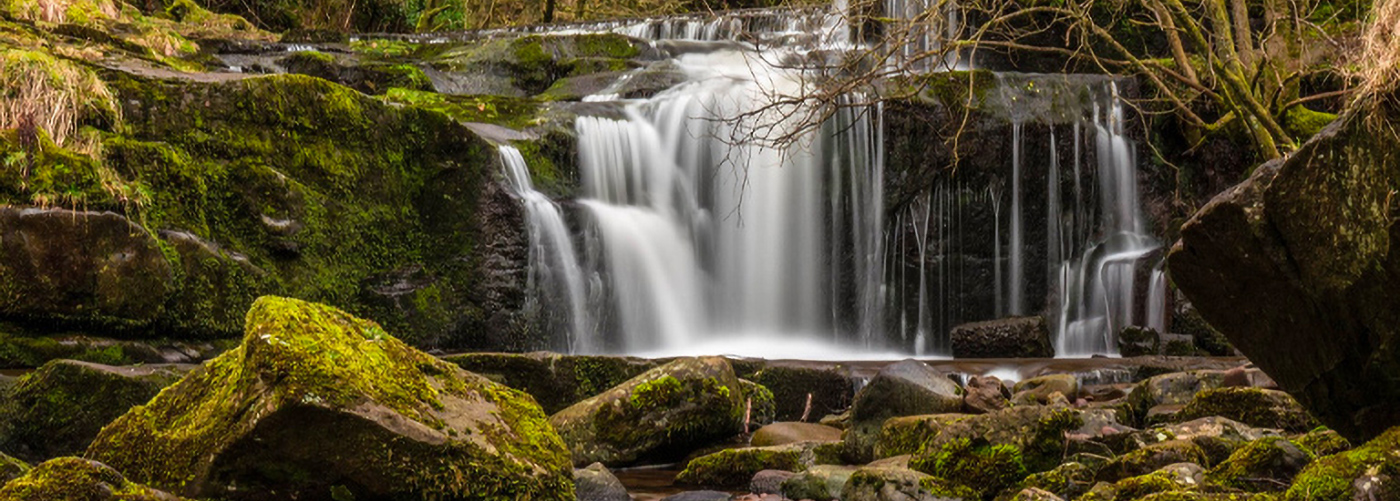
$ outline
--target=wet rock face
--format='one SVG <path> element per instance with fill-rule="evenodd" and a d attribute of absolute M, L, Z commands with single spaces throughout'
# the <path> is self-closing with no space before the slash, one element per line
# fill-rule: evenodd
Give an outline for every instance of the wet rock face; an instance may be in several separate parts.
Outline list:
<path fill-rule="evenodd" d="M 1233 344 L 1324 422 L 1352 440 L 1372 437 L 1400 420 L 1400 371 L 1393 362 L 1400 352 L 1400 245 L 1400 226 L 1395 225 L 1397 209 L 1390 194 L 1400 188 L 1400 161 L 1393 152 L 1393 137 L 1368 123 L 1391 123 L 1400 113 L 1388 105 L 1361 107 L 1326 128 L 1287 159 L 1259 166 L 1248 180 L 1215 198 L 1188 222 L 1168 259 L 1174 281 L 1211 324 L 1219 328 Z"/>
<path fill-rule="evenodd" d="M 144 404 L 167 386 L 176 381 L 193 366 L 158 366 L 116 367 L 75 361 L 62 360 L 49 363 L 23 378 L 10 392 L 0 408 L 0 450 L 8 451 L 24 459 L 37 462 L 59 456 L 80 454 L 105 425 L 124 414 L 132 407 Z"/>
<path fill-rule="evenodd" d="M 1051 344 L 1049 331 L 1042 316 L 1010 318 L 964 324 L 954 327 L 951 332 L 952 350 L 954 358 L 1031 358 L 1054 357 L 1054 352 Z"/>
<path fill-rule="evenodd" d="M 674 459 L 713 442 L 741 433 L 744 415 L 744 400 L 739 381 L 728 361 L 719 357 L 681 358 L 650 370 L 604 392 L 568 407 L 551 416 L 549 420 L 568 446 L 575 464 L 629 465 L 643 460 L 661 460 Z"/>
<path fill-rule="evenodd" d="M 244 344 L 200 367 L 144 406 L 137 407 L 104 428 L 85 455 L 113 466 L 133 479 L 183 495 L 235 499 L 321 499 L 340 491 L 340 498 L 455 498 L 467 496 L 572 500 L 574 491 L 567 451 L 531 398 L 406 346 L 377 325 L 326 306 L 264 296 L 249 310 Z"/>
<path fill-rule="evenodd" d="M 157 320 L 167 296 L 174 290 L 173 273 L 155 238 L 146 230 L 118 214 L 50 209 L 0 207 L 0 314 L 19 317 L 100 319 L 132 326 L 146 326 Z"/>

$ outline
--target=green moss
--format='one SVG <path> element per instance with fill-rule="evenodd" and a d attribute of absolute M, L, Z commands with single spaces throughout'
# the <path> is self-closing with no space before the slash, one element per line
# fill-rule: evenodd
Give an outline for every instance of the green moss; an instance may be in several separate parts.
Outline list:
<path fill-rule="evenodd" d="M 1293 439 L 1296 444 L 1316 456 L 1326 456 L 1344 452 L 1352 448 L 1351 443 L 1334 430 L 1324 427 L 1320 427 Z"/>
<path fill-rule="evenodd" d="M 1072 499 L 1087 491 L 1093 483 L 1093 470 L 1082 463 L 1070 461 L 1051 470 L 1029 475 L 1018 485 L 1018 489 L 1037 488 L 1047 491 L 1068 499 Z"/>
<path fill-rule="evenodd" d="M 631 405 L 638 408 L 649 407 L 677 405 L 684 399 L 684 388 L 680 381 L 674 377 L 667 375 L 656 379 L 643 382 L 634 388 L 629 398 Z"/>
<path fill-rule="evenodd" d="M 978 498 L 989 499 L 1002 490 L 1023 480 L 1028 474 L 1020 449 L 1014 445 L 1004 444 L 993 445 L 983 442 L 979 443 L 967 438 L 961 438 L 944 444 L 934 455 L 922 454 L 911 460 L 910 467 L 915 470 L 924 472 L 952 484 L 960 485 L 976 493 Z"/>
<path fill-rule="evenodd" d="M 1302 141 L 1307 139 L 1316 134 L 1324 127 L 1337 119 L 1337 114 L 1313 111 L 1302 105 L 1296 105 L 1285 112 L 1282 122 L 1284 129 L 1297 140 Z"/>
<path fill-rule="evenodd" d="M 1176 483 L 1171 474 L 1159 471 L 1140 476 L 1132 477 L 1121 480 L 1115 484 L 1116 490 L 1116 499 L 1127 501 L 1139 499 L 1151 494 L 1182 489 L 1180 485 Z"/>
<path fill-rule="evenodd" d="M 1365 473 L 1392 476 L 1400 475 L 1400 426 L 1389 430 L 1363 445 L 1352 450 L 1328 456 L 1319 457 L 1295 477 L 1284 498 L 1289 501 L 1343 501 L 1352 499 L 1351 487 L 1354 481 Z"/>
<path fill-rule="evenodd" d="M 1199 393 L 1182 409 L 1176 418 L 1183 421 L 1210 416 L 1219 416 L 1257 427 L 1281 429 L 1295 432 L 1309 430 L 1318 426 L 1316 420 L 1289 395 L 1280 391 L 1264 390 L 1253 388 L 1230 387 L 1205 390 Z"/>
<path fill-rule="evenodd" d="M 1148 474 L 1170 464 L 1181 463 L 1193 463 L 1204 466 L 1210 464 L 1206 455 L 1200 447 L 1190 441 L 1180 440 L 1173 440 L 1143 447 L 1113 459 L 1098 472 L 1096 478 L 1110 481 Z"/>
<path fill-rule="evenodd" d="M 776 415 L 776 407 L 773 393 L 767 388 L 761 385 L 745 379 L 739 379 L 741 393 L 748 411 L 747 421 L 752 428 L 774 422 Z"/>
<path fill-rule="evenodd" d="M 538 103 L 531 100 L 496 96 L 452 96 L 436 93 L 397 88 L 391 88 L 383 98 L 387 101 L 439 112 L 463 122 L 473 122 L 490 123 L 512 128 L 521 129 L 537 123 Z"/>
<path fill-rule="evenodd" d="M 1229 487 L 1249 491 L 1280 490 L 1302 466 L 1313 459 L 1312 454 L 1301 450 L 1287 439 L 1282 437 L 1265 437 L 1251 442 L 1239 448 L 1226 460 L 1211 470 L 1209 476 L 1211 481 Z"/>
<path fill-rule="evenodd" d="M 933 99 L 947 107 L 960 110 L 981 108 L 986 101 L 987 92 L 996 88 L 998 82 L 992 72 L 984 70 L 933 73 L 912 78 L 904 83 L 905 87 L 897 92 L 917 94 Z"/>
<path fill-rule="evenodd" d="M 754 475 L 761 470 L 772 469 L 796 472 L 804 471 L 810 463 L 810 459 L 805 461 L 803 457 L 805 450 L 800 446 L 776 446 L 766 447 L 729 449 L 697 458 L 689 462 L 676 478 L 677 484 L 735 488 L 746 487 Z"/>
<path fill-rule="evenodd" d="M 24 475 L 4 485 L 0 490 L 0 501 L 59 501 L 99 499 L 117 499 L 125 501 L 150 501 L 171 500 L 170 496 L 129 481 L 115 470 L 92 461 L 73 457 L 66 457 L 51 460 L 37 466 Z"/>
<path fill-rule="evenodd" d="M 952 414 L 942 415 L 908 416 L 887 419 L 880 429 L 874 445 L 875 456 L 881 458 L 916 453 L 927 443 L 937 436 L 943 427 L 950 423 L 966 419 L 967 416 Z"/>
<path fill-rule="evenodd" d="M 381 58 L 401 58 L 413 55 L 421 46 L 415 43 L 395 40 L 356 40 L 351 42 L 349 46 L 352 51 L 369 56 Z"/>

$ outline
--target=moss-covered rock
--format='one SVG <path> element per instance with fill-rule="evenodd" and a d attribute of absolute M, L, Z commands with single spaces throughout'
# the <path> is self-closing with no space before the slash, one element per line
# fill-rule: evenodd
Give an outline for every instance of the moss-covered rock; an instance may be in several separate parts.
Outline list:
<path fill-rule="evenodd" d="M 1283 490 L 1291 483 L 1294 476 L 1313 460 L 1314 456 L 1284 437 L 1267 437 L 1248 443 L 1234 452 L 1229 458 L 1212 469 L 1209 474 L 1210 480 L 1221 485 L 1253 492 Z"/>
<path fill-rule="evenodd" d="M 885 366 L 855 395 L 851 410 L 852 425 L 843 438 L 847 448 L 848 461 L 855 463 L 866 463 L 873 459 L 873 448 L 885 420 L 892 417 L 962 412 L 962 390 L 957 383 L 925 364 L 916 360 L 909 359 Z"/>
<path fill-rule="evenodd" d="M 67 360 L 51 362 L 21 378 L 0 407 L 0 449 L 35 462 L 55 457 L 81 453 L 104 426 L 136 406 L 144 404 L 167 386 L 179 379 L 191 367 L 162 365 L 117 367 Z"/>
<path fill-rule="evenodd" d="M 1300 447 L 1316 456 L 1326 456 L 1344 452 L 1352 448 L 1351 443 L 1335 431 L 1324 427 L 1320 427 L 1300 436 L 1294 437 L 1292 441 Z"/>
<path fill-rule="evenodd" d="M 1150 408 L 1163 405 L 1184 405 L 1190 402 L 1198 392 L 1221 387 L 1224 381 L 1224 371 L 1190 371 L 1188 372 L 1176 372 L 1154 376 L 1138 383 L 1128 395 L 1127 401 L 1136 419 L 1141 420 L 1145 418 Z"/>
<path fill-rule="evenodd" d="M 1031 406 L 1016 406 L 997 412 L 972 416 L 942 425 L 935 437 L 924 442 L 923 447 L 913 455 L 910 465 L 916 470 L 928 472 L 936 467 L 939 453 L 945 445 L 956 441 L 967 440 L 990 446 L 1013 446 L 1018 450 L 1027 473 L 1032 473 L 1050 470 L 1063 462 L 1070 436 L 1078 435 L 1093 437 L 1113 422 L 1110 412 L 1096 410 L 1082 411 L 1065 407 Z"/>
<path fill-rule="evenodd" d="M 1094 483 L 1094 470 L 1085 464 L 1075 461 L 1071 461 L 1060 465 L 1049 471 L 1031 474 L 1021 481 L 1017 487 L 1021 489 L 1028 489 L 1032 488 L 1046 491 L 1066 499 L 1075 499 L 1089 490 Z"/>
<path fill-rule="evenodd" d="M 601 393 L 663 363 L 665 361 L 630 357 L 591 355 L 563 355 L 545 352 L 523 353 L 471 353 L 447 356 L 442 358 L 470 371 L 532 395 L 547 413 L 554 413 L 578 402 Z"/>
<path fill-rule="evenodd" d="M 10 481 L 23 475 L 28 472 L 31 468 L 27 463 L 6 454 L 0 453 L 0 485 Z"/>
<path fill-rule="evenodd" d="M 885 458 L 914 453 L 920 450 L 925 444 L 933 439 L 948 425 L 970 417 L 964 414 L 936 414 L 932 415 L 906 416 L 887 419 L 882 426 L 874 444 L 873 458 Z"/>
<path fill-rule="evenodd" d="M 840 499 L 844 487 L 851 476 L 856 471 L 858 467 L 835 465 L 817 465 L 809 468 L 782 483 L 782 494 L 789 499 L 810 499 L 816 501 L 827 501 Z"/>
<path fill-rule="evenodd" d="M 763 385 L 744 379 L 739 379 L 740 389 L 745 403 L 746 413 L 746 425 L 749 430 L 775 422 L 776 406 L 773 393 Z"/>
<path fill-rule="evenodd" d="M 1205 466 L 1210 465 L 1206 453 L 1194 442 L 1183 440 L 1174 440 L 1147 446 L 1115 458 L 1104 465 L 1097 473 L 1095 478 L 1100 481 L 1113 482 L 1130 477 L 1145 475 L 1169 465 L 1179 463 L 1192 463 Z"/>
<path fill-rule="evenodd" d="M 951 340 L 953 354 L 955 358 L 1025 358 L 1052 357 L 1054 353 L 1048 328 L 1043 317 L 1017 317 L 964 324 L 953 327 L 949 335 Z"/>
<path fill-rule="evenodd" d="M 368 94 L 382 94 L 393 88 L 400 88 L 418 91 L 434 91 L 433 84 L 421 68 L 407 63 L 360 62 L 347 59 L 342 59 L 327 53 L 310 51 L 294 53 L 277 60 L 277 64 L 288 72 L 312 76 L 336 82 Z"/>
<path fill-rule="evenodd" d="M 941 479 L 909 469 L 888 467 L 865 467 L 857 470 L 847 479 L 839 498 L 843 501 L 891 501 L 911 499 L 973 499 L 975 494 L 959 485 L 952 485 Z"/>
<path fill-rule="evenodd" d="M 1387 476 L 1393 478 L 1400 474 L 1400 427 L 1396 427 L 1352 450 L 1328 456 L 1319 457 L 1295 477 L 1284 498 L 1289 501 L 1342 501 L 1354 499 L 1357 481 L 1365 477 Z"/>
<path fill-rule="evenodd" d="M 37 466 L 22 476 L 5 484 L 0 490 L 0 500 L 7 501 L 179 501 L 181 498 L 129 481 L 116 470 L 95 461 L 72 457 L 64 457 L 51 460 Z"/>
<path fill-rule="evenodd" d="M 825 368 L 770 366 L 762 369 L 747 378 L 766 387 L 773 392 L 776 408 L 776 421 L 797 421 L 807 412 L 809 420 L 849 408 L 854 394 L 855 384 L 851 377 L 839 367 Z M 811 398 L 811 406 L 809 411 L 807 405 L 809 394 Z"/>
<path fill-rule="evenodd" d="M 925 451 L 911 461 L 910 467 L 944 480 L 946 484 L 959 486 L 981 499 L 990 499 L 1001 491 L 1022 481 L 1028 473 L 1019 447 L 1009 444 L 991 444 L 983 440 L 960 438 L 944 443 L 935 451 Z"/>
<path fill-rule="evenodd" d="M 87 451 L 87 456 L 118 468 L 133 479 L 186 495 L 253 499 L 275 491 L 280 496 L 380 498 L 527 497 L 538 499 L 569 499 L 574 495 L 567 451 L 531 398 L 413 349 L 387 334 L 380 326 L 326 306 L 289 299 L 263 297 L 249 310 L 243 344 L 191 373 L 144 406 L 137 407 L 105 428 Z"/>
<path fill-rule="evenodd" d="M 675 479 L 678 484 L 699 486 L 732 488 L 736 489 L 746 487 L 755 474 L 763 470 L 780 470 L 792 472 L 802 472 L 816 463 L 815 442 L 774 446 L 728 449 L 691 460 Z"/>
<path fill-rule="evenodd" d="M 575 404 L 551 416 L 550 420 L 566 443 L 576 464 L 599 462 L 609 465 L 624 465 L 647 459 L 673 459 L 715 441 L 741 433 L 744 408 L 739 382 L 727 360 L 719 357 L 679 359 L 647 371 L 600 394 Z"/>
<path fill-rule="evenodd" d="M 1318 422 L 1293 397 L 1281 391 L 1252 388 L 1231 387 L 1202 391 L 1177 415 L 1177 419 L 1186 420 L 1209 416 L 1218 416 L 1228 418 L 1251 426 L 1280 429 L 1290 432 L 1303 432 L 1318 427 Z"/>

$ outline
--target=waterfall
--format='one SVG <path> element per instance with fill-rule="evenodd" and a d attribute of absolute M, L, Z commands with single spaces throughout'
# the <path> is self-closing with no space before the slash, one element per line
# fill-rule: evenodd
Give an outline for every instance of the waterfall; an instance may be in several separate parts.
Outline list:
<path fill-rule="evenodd" d="M 558 206 L 546 196 L 534 189 L 527 165 L 520 151 L 510 145 L 500 145 L 498 149 L 509 187 L 520 199 L 525 210 L 529 247 L 527 288 L 532 292 L 526 310 L 541 322 L 544 331 L 563 335 L 553 343 L 571 352 L 586 352 L 594 349 L 593 329 L 585 300 L 585 283 L 571 237 Z"/>

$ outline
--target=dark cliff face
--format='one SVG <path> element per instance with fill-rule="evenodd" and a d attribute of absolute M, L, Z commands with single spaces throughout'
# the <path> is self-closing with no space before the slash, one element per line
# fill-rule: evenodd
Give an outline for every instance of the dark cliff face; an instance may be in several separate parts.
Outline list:
<path fill-rule="evenodd" d="M 1354 441 L 1365 440 L 1400 422 L 1400 277 L 1400 226 L 1396 226 L 1396 190 L 1400 188 L 1400 159 L 1395 151 L 1394 125 L 1400 112 L 1388 97 L 1375 106 L 1361 105 L 1331 125 L 1286 159 L 1261 165 L 1246 182 L 1216 197 L 1182 228 L 1182 237 L 1169 255 L 1171 277 L 1207 320 L 1217 327 L 1245 354 L 1326 423 Z"/>

